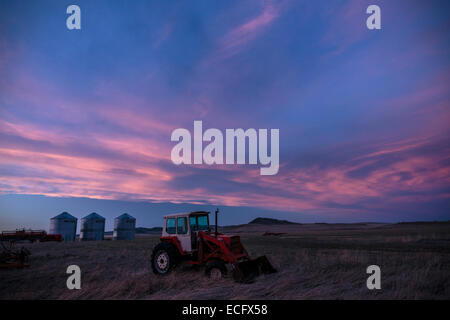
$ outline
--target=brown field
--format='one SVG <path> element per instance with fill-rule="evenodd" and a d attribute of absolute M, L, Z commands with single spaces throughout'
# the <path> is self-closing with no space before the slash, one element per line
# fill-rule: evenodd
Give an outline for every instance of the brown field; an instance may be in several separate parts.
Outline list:
<path fill-rule="evenodd" d="M 450 299 L 450 223 L 410 223 L 401 224 L 324 224 L 273 226 L 240 226 L 234 228 L 234 232 L 240 234 L 244 245 L 252 256 L 267 255 L 279 273 L 258 277 L 252 284 L 237 284 L 229 277 L 213 282 L 206 278 L 202 268 L 180 267 L 167 276 L 162 277 L 152 274 L 149 263 L 151 252 L 159 237 L 155 235 L 142 235 L 131 241 L 116 241 L 24 244 L 32 250 L 29 268 L 20 270 L 0 270 L 0 299 Z M 72 264 L 79 265 L 82 271 L 82 290 L 67 290 L 66 285 L 66 267 Z M 380 265 L 382 290 L 368 290 L 366 286 L 366 267 L 373 264 Z M 261 236 L 266 231 L 288 233 L 280 236 Z"/>

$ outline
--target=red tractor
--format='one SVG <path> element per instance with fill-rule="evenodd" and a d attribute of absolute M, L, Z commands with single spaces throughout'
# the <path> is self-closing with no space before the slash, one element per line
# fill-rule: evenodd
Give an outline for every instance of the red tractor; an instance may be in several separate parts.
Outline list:
<path fill-rule="evenodd" d="M 276 271 L 265 256 L 252 260 L 247 252 L 241 243 L 239 236 L 231 235 L 225 235 L 217 231 L 217 216 L 218 210 L 216 210 L 215 217 L 216 223 L 214 232 L 211 231 L 209 223 L 209 212 L 201 211 L 186 213 L 168 215 L 164 217 L 164 225 L 160 242 L 153 250 L 151 261 L 152 267 L 154 273 L 160 275 L 168 274 L 175 266 L 183 262 L 192 265 L 204 265 L 206 275 L 214 279 L 220 279 L 231 268 L 232 273 L 235 280 L 241 282 L 248 282 L 261 273 L 274 273 Z"/>

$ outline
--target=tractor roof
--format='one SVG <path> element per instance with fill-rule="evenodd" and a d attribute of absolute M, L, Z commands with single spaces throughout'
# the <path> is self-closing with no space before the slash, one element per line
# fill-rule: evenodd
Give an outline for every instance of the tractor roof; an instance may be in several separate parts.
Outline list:
<path fill-rule="evenodd" d="M 205 211 L 193 211 L 195 212 L 190 212 L 178 213 L 166 215 L 165 214 L 164 218 L 170 217 L 185 216 L 194 216 L 207 215 L 211 212 Z"/>

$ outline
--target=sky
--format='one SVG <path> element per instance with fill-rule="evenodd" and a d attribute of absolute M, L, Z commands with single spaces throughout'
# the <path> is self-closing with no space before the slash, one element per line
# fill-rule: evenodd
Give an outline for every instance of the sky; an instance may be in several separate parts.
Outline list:
<path fill-rule="evenodd" d="M 450 220 L 450 99 L 450 2 L 436 0 L 356 1 L 261 1 L 119 1 L 45 1 L 2 0 L 0 9 L 0 228 L 47 226 L 49 218 L 65 210 L 81 218 L 94 210 L 105 216 L 126 212 L 139 216 L 138 225 L 157 225 L 161 215 L 179 209 L 224 207 L 230 211 L 224 223 L 244 223 L 257 215 L 286 218 L 300 222 Z M 280 130 L 280 167 L 277 175 L 261 177 L 258 165 L 174 165 L 169 155 L 175 143 L 169 140 L 175 128 L 186 128 L 192 132 L 194 120 L 203 120 L 203 128 L 276 128 Z M 66 9 L 71 3 L 81 7 L 81 30 L 68 30 Z M 381 7 L 381 30 L 368 30 L 366 9 L 372 3 Z"/>

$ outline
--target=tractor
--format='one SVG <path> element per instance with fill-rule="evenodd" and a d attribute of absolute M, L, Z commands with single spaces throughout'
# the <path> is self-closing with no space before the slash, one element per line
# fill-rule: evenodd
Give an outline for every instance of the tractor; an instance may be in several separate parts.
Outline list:
<path fill-rule="evenodd" d="M 267 274 L 276 272 L 275 268 L 271 265 L 266 256 L 262 256 L 256 259 L 251 259 L 241 242 L 239 236 L 222 234 L 217 231 L 217 221 L 218 209 L 215 213 L 215 231 L 211 231 L 209 220 L 209 212 L 203 211 L 166 215 L 160 240 L 153 250 L 151 264 L 153 272 L 158 275 L 166 275 L 181 263 L 197 266 L 204 266 L 206 275 L 212 279 L 216 280 L 221 278 L 231 271 L 233 277 L 236 281 L 246 283 L 250 282 L 261 273 Z"/>

